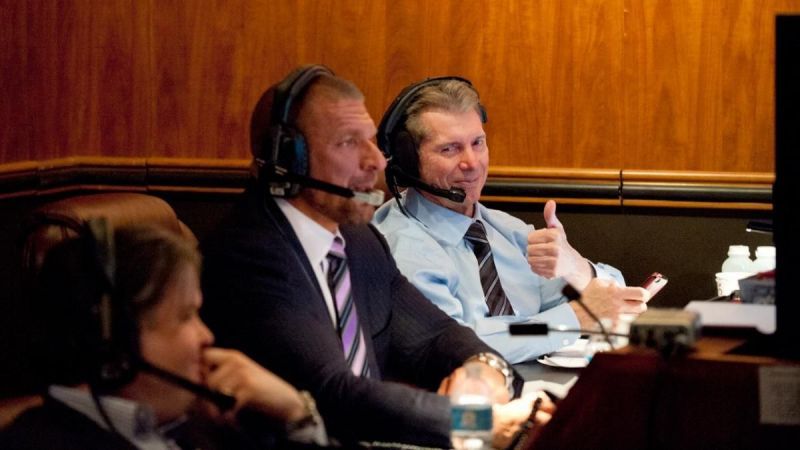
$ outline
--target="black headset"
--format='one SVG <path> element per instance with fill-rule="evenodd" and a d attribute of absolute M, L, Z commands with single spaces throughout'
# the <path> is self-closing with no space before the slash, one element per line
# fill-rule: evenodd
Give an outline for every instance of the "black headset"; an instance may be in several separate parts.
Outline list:
<path fill-rule="evenodd" d="M 47 384 L 73 384 L 87 382 L 97 393 L 109 393 L 131 382 L 136 375 L 140 351 L 138 327 L 129 311 L 130 307 L 124 299 L 120 299 L 115 288 L 116 271 L 115 242 L 113 230 L 105 218 L 93 218 L 76 224 L 77 237 L 64 240 L 47 252 L 41 268 L 36 275 L 35 300 L 39 313 L 32 327 L 41 329 L 41 340 L 35 345 L 38 358 L 36 363 L 41 377 L 40 382 Z"/>
<path fill-rule="evenodd" d="M 95 297 L 96 304 L 90 306 L 90 311 L 93 316 L 93 322 L 97 327 L 97 341 L 90 343 L 94 347 L 96 367 L 92 370 L 90 382 L 102 392 L 113 391 L 131 382 L 139 369 L 140 355 L 139 330 L 130 307 L 115 294 L 116 258 L 114 231 L 105 218 L 90 218 L 86 223 L 85 249 L 91 254 L 90 263 L 91 276 L 98 282 L 99 295 Z"/>
<path fill-rule="evenodd" d="M 48 251 L 39 274 L 37 290 L 41 301 L 41 325 L 48 336 L 39 351 L 43 351 L 40 369 L 46 384 L 63 384 L 88 383 L 91 397 L 98 413 L 112 433 L 119 434 L 100 399 L 102 395 L 112 393 L 133 381 L 139 369 L 140 353 L 138 328 L 126 300 L 119 298 L 115 284 L 117 268 L 115 238 L 113 230 L 105 218 L 93 218 L 81 223 L 77 239 L 68 239 Z"/>
<path fill-rule="evenodd" d="M 387 166 L 385 172 L 387 185 L 397 199 L 400 187 L 414 186 L 419 183 L 419 167 L 418 144 L 406 128 L 406 123 L 408 118 L 407 110 L 417 99 L 420 92 L 423 88 L 451 80 L 463 82 L 476 92 L 470 80 L 460 77 L 450 76 L 428 78 L 404 88 L 384 114 L 378 129 L 378 145 L 387 160 Z M 478 107 L 482 123 L 486 123 L 489 119 L 483 106 L 479 102 Z"/>
<path fill-rule="evenodd" d="M 293 197 L 299 193 L 301 185 L 297 183 L 283 182 L 272 183 L 285 175 L 309 176 L 308 150 L 304 136 L 294 123 L 295 118 L 291 116 L 294 103 L 302 97 L 315 79 L 322 76 L 335 76 L 330 69 L 321 65 L 308 65 L 296 69 L 276 86 L 266 92 L 259 103 L 268 95 L 274 95 L 269 118 L 269 131 L 265 138 L 252 143 L 254 156 L 259 169 L 259 177 L 270 182 L 270 194 L 280 197 Z"/>
<path fill-rule="evenodd" d="M 98 395 L 111 393 L 132 382 L 139 371 L 144 371 L 212 401 L 223 411 L 235 406 L 236 399 L 212 390 L 151 364 L 141 357 L 140 327 L 129 300 L 120 296 L 117 290 L 117 266 L 115 233 L 106 218 L 100 217 L 90 219 L 83 223 L 77 239 L 67 241 L 49 251 L 41 272 L 49 275 L 39 279 L 47 285 L 40 287 L 44 295 L 44 307 L 49 311 L 44 321 L 50 331 L 63 332 L 67 335 L 53 347 L 62 354 L 54 355 L 55 373 L 50 373 L 55 379 L 44 379 L 49 383 L 69 384 L 88 381 L 94 400 L 110 429 L 114 429 L 98 400 Z M 43 367 L 49 373 L 53 368 Z M 52 358 L 48 352 L 44 358 Z M 66 288 L 70 292 L 62 292 Z"/>

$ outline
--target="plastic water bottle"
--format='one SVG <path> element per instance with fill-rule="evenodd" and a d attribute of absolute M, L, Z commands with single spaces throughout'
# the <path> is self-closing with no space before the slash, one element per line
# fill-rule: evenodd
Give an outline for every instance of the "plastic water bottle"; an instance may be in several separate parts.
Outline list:
<path fill-rule="evenodd" d="M 756 250 L 756 259 L 753 264 L 754 272 L 763 272 L 775 269 L 776 263 L 776 250 L 774 246 L 759 246 Z"/>
<path fill-rule="evenodd" d="M 742 245 L 730 245 L 728 252 L 728 257 L 722 264 L 721 272 L 744 272 L 751 273 L 755 272 L 753 266 L 753 262 L 750 258 L 750 251 L 748 246 Z"/>
<path fill-rule="evenodd" d="M 456 450 L 467 450 L 490 449 L 492 440 L 492 395 L 490 386 L 481 377 L 481 364 L 476 362 L 465 364 L 466 376 L 453 388 L 451 396 L 452 444 Z"/>

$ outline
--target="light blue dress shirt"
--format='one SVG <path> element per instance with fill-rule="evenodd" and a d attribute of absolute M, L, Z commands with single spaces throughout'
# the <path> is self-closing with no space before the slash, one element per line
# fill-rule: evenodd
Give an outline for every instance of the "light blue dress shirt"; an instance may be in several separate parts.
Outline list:
<path fill-rule="evenodd" d="M 579 328 L 578 320 L 561 291 L 566 283 L 563 278 L 547 279 L 532 272 L 527 260 L 527 237 L 534 227 L 506 213 L 476 204 L 474 219 L 455 212 L 427 200 L 414 189 L 407 189 L 402 200 L 411 217 L 406 217 L 393 199 L 376 210 L 373 222 L 386 238 L 399 269 L 425 296 L 454 319 L 474 329 L 477 335 L 513 363 L 530 360 L 572 343 L 578 337 L 577 333 L 552 332 L 547 336 L 509 336 L 508 323 L 531 322 L 544 322 L 551 326 L 564 325 L 570 328 Z M 487 317 L 488 307 L 484 300 L 477 261 L 471 248 L 463 238 L 473 220 L 480 220 L 484 223 L 501 284 L 515 311 L 515 316 Z M 624 286 L 622 275 L 616 268 L 603 264 L 592 264 L 599 278 L 611 279 Z"/>

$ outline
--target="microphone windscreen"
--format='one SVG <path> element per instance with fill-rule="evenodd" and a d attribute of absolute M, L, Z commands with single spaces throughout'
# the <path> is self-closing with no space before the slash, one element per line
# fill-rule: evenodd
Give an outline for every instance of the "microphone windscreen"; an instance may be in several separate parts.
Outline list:
<path fill-rule="evenodd" d="M 385 195 L 383 191 L 378 189 L 376 189 L 369 192 L 359 192 L 353 191 L 353 197 L 357 200 L 368 204 L 372 206 L 380 206 L 384 203 Z"/>

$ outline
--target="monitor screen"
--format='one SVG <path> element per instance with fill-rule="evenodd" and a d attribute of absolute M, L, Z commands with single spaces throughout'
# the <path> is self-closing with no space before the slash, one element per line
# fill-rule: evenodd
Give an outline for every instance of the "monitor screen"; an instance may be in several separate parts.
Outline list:
<path fill-rule="evenodd" d="M 797 181 L 800 176 L 800 15 L 779 15 L 776 19 L 775 88 L 775 171 L 776 177 L 773 191 L 774 219 L 774 238 L 776 246 L 776 303 L 777 325 L 775 346 L 779 356 L 800 359 L 800 280 L 800 212 L 800 189 Z"/>

